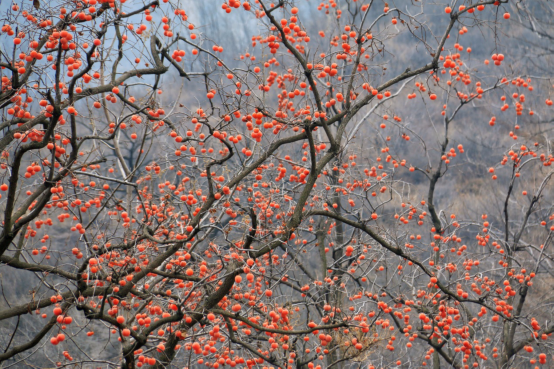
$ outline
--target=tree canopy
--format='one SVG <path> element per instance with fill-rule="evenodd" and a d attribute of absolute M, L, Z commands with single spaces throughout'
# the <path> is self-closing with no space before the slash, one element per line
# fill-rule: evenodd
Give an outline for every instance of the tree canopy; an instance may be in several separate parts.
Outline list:
<path fill-rule="evenodd" d="M 552 121 L 552 5 L 548 1 L 470 0 L 452 2 L 348 0 L 299 1 L 235 0 L 220 1 L 34 0 L 1 4 L 0 97 L 0 348 L 1 367 L 138 368 L 417 368 L 551 368 L 554 303 L 551 243 L 554 229 Z"/>

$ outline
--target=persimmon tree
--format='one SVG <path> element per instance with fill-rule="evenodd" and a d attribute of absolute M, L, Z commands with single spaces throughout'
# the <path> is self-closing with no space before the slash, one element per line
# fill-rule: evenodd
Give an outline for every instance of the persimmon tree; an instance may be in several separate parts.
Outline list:
<path fill-rule="evenodd" d="M 250 368 L 442 367 L 467 368 L 548 367 L 552 365 L 552 233 L 554 229 L 552 147 L 545 122 L 552 113 L 549 76 L 537 76 L 503 44 L 503 31 L 517 8 L 508 1 L 406 2 L 358 0 L 310 2 L 292 1 L 134 2 L 122 0 L 51 1 L 13 2 L 2 13 L 0 160 L 0 255 L 2 284 L 0 358 L 6 367 L 49 362 L 61 367 Z M 215 5 L 230 30 L 242 27 L 249 40 L 236 44 L 217 42 L 226 36 L 193 12 Z"/>

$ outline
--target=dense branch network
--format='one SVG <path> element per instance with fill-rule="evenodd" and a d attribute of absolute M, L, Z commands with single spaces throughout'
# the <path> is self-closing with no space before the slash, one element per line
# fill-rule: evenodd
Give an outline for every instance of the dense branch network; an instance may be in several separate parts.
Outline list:
<path fill-rule="evenodd" d="M 11 5 L 2 15 L 1 79 L 0 164 L 0 255 L 3 301 L 0 305 L 2 363 L 49 360 L 61 367 L 89 363 L 125 368 L 213 367 L 344 368 L 362 364 L 371 367 L 512 367 L 529 364 L 547 365 L 554 329 L 549 274 L 554 214 L 551 185 L 552 143 L 534 122 L 551 113 L 552 100 L 538 101 L 553 88 L 550 78 L 532 76 L 524 64 L 513 61 L 507 69 L 498 31 L 511 17 L 509 0 L 466 1 L 454 9 L 422 0 L 405 7 L 368 1 L 324 1 L 312 10 L 310 2 L 222 1 L 221 16 L 244 21 L 250 38 L 239 47 L 201 22 L 207 6 L 168 1 L 137 4 L 110 0 L 34 2 Z M 523 28 L 534 30 L 533 22 L 519 21 Z M 466 43 L 480 49 L 478 58 Z"/>

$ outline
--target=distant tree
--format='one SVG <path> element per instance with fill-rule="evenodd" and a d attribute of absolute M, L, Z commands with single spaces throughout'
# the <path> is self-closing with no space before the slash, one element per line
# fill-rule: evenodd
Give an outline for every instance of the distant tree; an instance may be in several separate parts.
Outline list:
<path fill-rule="evenodd" d="M 540 127 L 526 124 L 552 115 L 551 80 L 529 75 L 524 63 L 502 47 L 502 24 L 511 21 L 509 1 L 454 1 L 449 6 L 430 1 L 295 1 L 192 2 L 206 14 L 220 12 L 226 27 L 203 24 L 178 1 L 128 2 L 124 0 L 35 1 L 13 2 L 1 14 L 0 160 L 0 269 L 3 297 L 0 307 L 0 360 L 6 368 L 27 365 L 69 367 L 240 368 L 503 368 L 552 367 L 553 302 L 552 278 L 554 215 L 552 142 Z M 229 34 L 247 18 L 251 41 L 227 46 Z"/>

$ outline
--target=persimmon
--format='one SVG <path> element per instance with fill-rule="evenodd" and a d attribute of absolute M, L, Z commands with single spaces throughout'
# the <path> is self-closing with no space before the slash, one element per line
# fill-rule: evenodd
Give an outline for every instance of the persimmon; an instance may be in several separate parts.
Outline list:
<path fill-rule="evenodd" d="M 550 190 L 552 156 L 546 121 L 553 103 L 547 67 L 538 78 L 535 65 L 543 65 L 549 51 L 536 49 L 538 37 L 533 29 L 526 32 L 525 56 L 507 36 L 507 22 L 480 28 L 480 40 L 470 34 L 499 14 L 511 19 L 502 1 L 441 5 L 424 0 L 400 10 L 385 2 L 370 23 L 371 4 L 352 1 L 347 9 L 335 0 L 294 6 L 286 2 L 223 1 L 211 14 L 217 22 L 248 24 L 250 39 L 231 38 L 172 0 L 147 5 L 91 0 L 70 7 L 55 0 L 36 7 L 13 4 L 5 8 L 0 32 L 13 41 L 14 51 L 3 56 L 0 102 L 5 110 L 0 155 L 1 258 L 6 302 L 0 320 L 14 319 L 13 343 L 0 357 L 7 362 L 22 354 L 31 365 L 39 365 L 36 336 L 64 348 L 48 356 L 60 366 L 76 361 L 111 362 L 123 367 L 170 366 L 184 362 L 216 368 L 302 365 L 314 369 L 335 366 L 409 365 L 397 354 L 400 348 L 422 358 L 413 365 L 506 366 L 545 365 L 552 351 L 548 279 L 542 268 L 552 258 L 549 236 L 554 229 Z M 537 2 L 521 16 L 524 24 L 545 24 L 550 10 Z M 120 344 L 109 350 L 88 353 L 85 347 L 102 345 L 113 334 Z M 41 316 L 34 324 L 21 326 L 33 314 Z M 442 11 L 450 15 L 443 23 L 434 20 Z M 43 14 L 60 17 L 58 24 Z"/>

